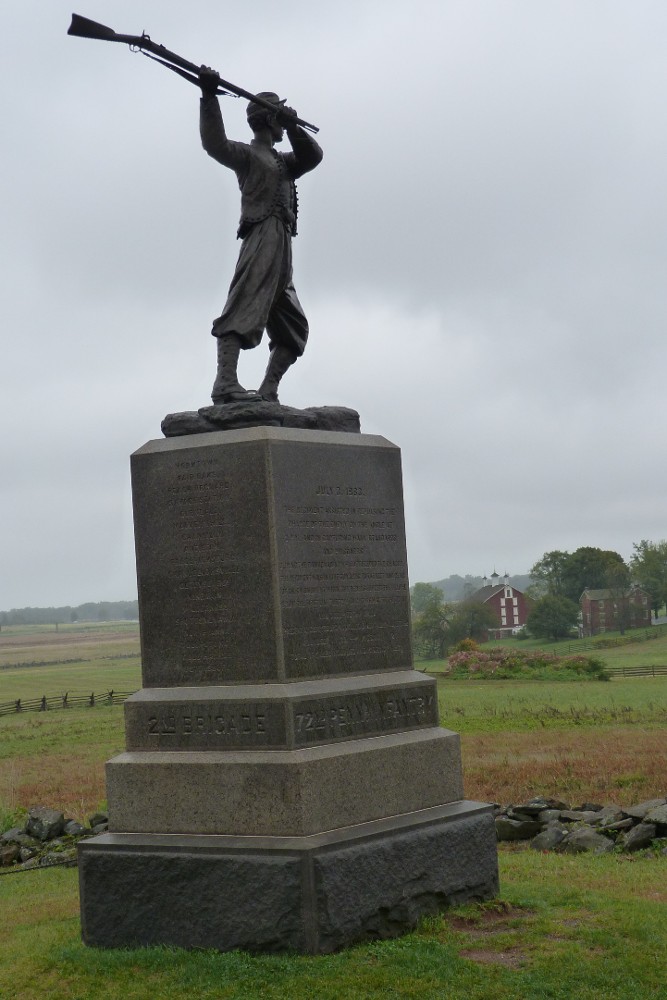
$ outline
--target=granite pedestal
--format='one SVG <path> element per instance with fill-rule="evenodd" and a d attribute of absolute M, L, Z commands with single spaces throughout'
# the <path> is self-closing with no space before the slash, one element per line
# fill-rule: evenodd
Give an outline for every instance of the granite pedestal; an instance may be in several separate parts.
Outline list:
<path fill-rule="evenodd" d="M 399 449 L 380 437 L 334 432 L 258 427 L 152 441 L 131 457 L 144 688 L 125 702 L 126 752 L 107 763 L 108 834 L 80 846 L 81 926 L 87 944 L 109 947 L 160 943 L 222 949 L 330 951 L 366 937 L 401 933 L 423 916 L 457 900 L 491 897 L 497 889 L 495 828 L 489 806 L 464 800 L 458 735 L 438 727 L 436 682 L 413 670 Z"/>

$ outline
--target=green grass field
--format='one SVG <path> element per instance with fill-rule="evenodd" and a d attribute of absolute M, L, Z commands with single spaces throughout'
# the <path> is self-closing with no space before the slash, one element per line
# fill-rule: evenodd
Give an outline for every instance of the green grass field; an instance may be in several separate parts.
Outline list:
<path fill-rule="evenodd" d="M 0 704 L 20 698 L 25 701 L 45 695 L 49 697 L 66 693 L 71 695 L 102 694 L 110 690 L 133 692 L 141 686 L 141 675 L 140 658 L 138 653 L 131 658 L 113 659 L 97 661 L 93 659 L 83 663 L 55 665 L 43 667 L 28 667 L 0 670 Z"/>
<path fill-rule="evenodd" d="M 479 733 L 505 731 L 522 732 L 592 726 L 615 725 L 667 726 L 667 676 L 632 678 L 615 677 L 609 682 L 587 681 L 545 682 L 502 680 L 498 681 L 439 680 L 438 686 L 441 723 L 462 733 Z"/>
<path fill-rule="evenodd" d="M 460 907 L 441 917 L 425 919 L 414 933 L 395 940 L 364 944 L 330 957 L 253 956 L 242 953 L 185 952 L 173 949 L 147 949 L 105 952 L 86 948 L 79 941 L 77 878 L 75 870 L 55 869 L 0 878 L 0 911 L 3 915 L 3 944 L 0 950 L 0 996 L 7 1000 L 175 1000 L 187 996 L 203 1000 L 358 1000 L 412 998 L 423 1000 L 612 1000 L 664 1000 L 667 977 L 667 859 L 544 855 L 528 850 L 500 850 L 501 898 L 494 905 Z"/>
<path fill-rule="evenodd" d="M 4 920 L 0 954 L 0 999 L 5 1000 L 171 1000 L 185 995 L 204 1000 L 302 1000 L 364 1000 L 383 997 L 428 1000 L 627 1000 L 663 1000 L 667 995 L 667 857 L 607 855 L 602 857 L 548 855 L 504 846 L 500 850 L 501 896 L 492 906 L 459 908 L 423 922 L 414 933 L 394 941 L 368 943 L 329 957 L 272 957 L 156 949 L 104 952 L 85 948 L 80 942 L 76 870 L 60 869 L 0 875 L 0 912 Z M 624 804 L 667 793 L 667 676 L 594 682 L 438 681 L 442 724 L 461 733 L 466 795 L 488 801 L 511 802 L 539 793 L 561 796 L 574 804 L 587 800 Z M 33 804 L 51 805 L 81 820 L 104 804 L 104 761 L 125 748 L 121 706 L 101 706 L 0 717 L 0 818 Z M 88 663 L 0 669 L 0 692 L 9 684 L 15 697 L 97 687 L 137 688 L 140 680 L 136 629 L 116 636 L 110 624 L 100 629 Z M 43 659 L 68 658 L 91 642 L 91 634 L 74 629 L 65 642 L 44 630 L 37 636 Z M 0 661 L 13 662 L 10 637 L 3 628 Z M 33 639 L 24 632 L 17 636 L 27 657 Z M 636 655 L 634 647 L 627 648 L 610 652 Z"/>
<path fill-rule="evenodd" d="M 109 623 L 83 623 L 54 626 L 5 626 L 0 632 L 0 703 L 60 695 L 68 691 L 70 695 L 102 694 L 111 689 L 130 692 L 140 687 L 141 678 L 138 623 L 134 622 L 113 622 Z"/>

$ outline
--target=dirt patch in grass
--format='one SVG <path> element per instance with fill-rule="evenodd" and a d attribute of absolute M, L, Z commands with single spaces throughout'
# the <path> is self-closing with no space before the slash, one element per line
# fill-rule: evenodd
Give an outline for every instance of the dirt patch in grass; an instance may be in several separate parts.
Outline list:
<path fill-rule="evenodd" d="M 480 964 L 498 964 L 508 968 L 520 968 L 528 961 L 528 953 L 521 943 L 512 943 L 512 938 L 520 937 L 522 930 L 522 922 L 531 920 L 534 914 L 532 910 L 512 905 L 504 900 L 494 900 L 488 903 L 475 904 L 461 912 L 445 915 L 444 919 L 447 926 L 465 936 L 469 941 L 476 942 L 475 946 L 466 944 L 459 951 L 460 956 Z M 498 940 L 498 947 L 493 946 L 494 938 Z M 486 941 L 486 945 L 482 946 L 482 941 Z"/>
<path fill-rule="evenodd" d="M 519 949 L 513 949 L 506 951 L 496 951 L 480 949 L 464 949 L 459 952 L 460 956 L 480 964 L 496 964 L 501 965 L 507 968 L 519 968 L 525 965 L 526 961 L 526 955 Z"/>
<path fill-rule="evenodd" d="M 457 913 L 446 916 L 447 923 L 454 928 L 469 932 L 473 929 L 479 933 L 493 933 L 509 926 L 516 926 L 518 921 L 531 917 L 533 913 L 531 909 L 514 906 L 503 900 L 493 900 L 488 903 L 475 904 L 469 912 Z"/>
<path fill-rule="evenodd" d="M 667 743 L 660 729 L 609 727 L 601 730 L 557 731 L 463 735 L 462 742 L 465 788 L 467 798 L 504 803 L 522 801 L 539 794 L 561 797 L 573 804 L 585 800 L 625 805 L 666 794 L 665 773 L 667 769 Z"/>

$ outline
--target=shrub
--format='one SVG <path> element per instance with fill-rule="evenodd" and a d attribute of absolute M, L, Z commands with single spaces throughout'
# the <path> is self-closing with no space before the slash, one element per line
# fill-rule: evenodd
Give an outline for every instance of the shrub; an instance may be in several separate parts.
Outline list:
<path fill-rule="evenodd" d="M 475 652 L 479 650 L 479 645 L 473 638 L 464 638 L 454 646 L 454 652 Z"/>
<path fill-rule="evenodd" d="M 458 651 L 449 657 L 449 676 L 457 678 L 534 679 L 552 680 L 589 679 L 609 680 L 609 675 L 602 660 L 595 656 L 582 655 L 567 657 L 560 657 L 555 654 L 538 650 L 528 651 L 498 647 L 483 650 Z"/>

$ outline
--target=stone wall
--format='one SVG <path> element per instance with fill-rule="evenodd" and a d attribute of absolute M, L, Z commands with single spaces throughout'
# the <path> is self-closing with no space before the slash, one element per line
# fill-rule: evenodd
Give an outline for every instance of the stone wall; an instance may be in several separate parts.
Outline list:
<path fill-rule="evenodd" d="M 534 850 L 573 853 L 589 852 L 604 853 L 618 849 L 629 853 L 654 846 L 667 855 L 667 798 L 663 797 L 624 807 L 586 802 L 573 808 L 567 803 L 552 798 L 536 797 L 522 803 L 496 808 L 496 830 L 499 841 L 528 841 Z"/>
<path fill-rule="evenodd" d="M 83 825 L 57 810 L 42 806 L 34 806 L 29 809 L 25 821 L 4 832 L 0 837 L 0 867 L 26 870 L 60 864 L 76 864 L 76 845 L 81 839 L 106 832 L 109 823 L 106 814 L 98 812 L 88 818 L 87 825 Z"/>

